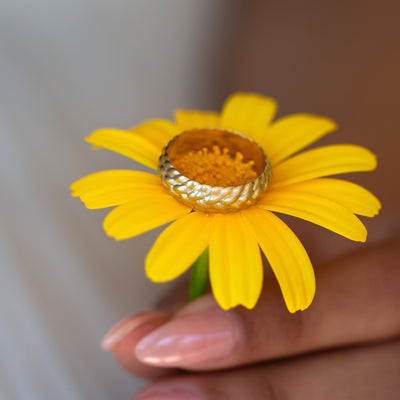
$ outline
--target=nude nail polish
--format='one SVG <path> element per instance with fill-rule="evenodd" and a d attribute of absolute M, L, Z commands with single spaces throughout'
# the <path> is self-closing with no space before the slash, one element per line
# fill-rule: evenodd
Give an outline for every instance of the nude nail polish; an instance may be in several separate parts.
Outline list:
<path fill-rule="evenodd" d="M 128 335 L 138 328 L 138 327 L 155 320 L 165 318 L 166 313 L 157 311 L 150 312 L 144 312 L 132 315 L 125 318 L 113 326 L 107 333 L 104 337 L 101 343 L 102 348 L 107 351 L 112 351 L 116 344 L 122 340 Z"/>
<path fill-rule="evenodd" d="M 189 314 L 185 314 L 177 317 L 162 326 L 143 338 L 136 347 L 135 352 L 137 358 L 144 363 L 157 366 L 189 368 L 228 357 L 232 352 L 239 341 L 239 333 L 231 316 L 221 310 L 212 309 Z"/>

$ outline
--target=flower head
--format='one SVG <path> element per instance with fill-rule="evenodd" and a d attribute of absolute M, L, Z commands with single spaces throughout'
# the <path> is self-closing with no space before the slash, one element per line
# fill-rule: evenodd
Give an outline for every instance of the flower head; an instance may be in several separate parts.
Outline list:
<path fill-rule="evenodd" d="M 118 240 L 132 237 L 165 224 L 172 222 L 159 236 L 147 256 L 145 266 L 148 277 L 154 281 L 160 282 L 172 280 L 186 271 L 207 247 L 209 248 L 210 282 L 215 297 L 222 308 L 227 309 L 239 305 L 253 309 L 262 289 L 263 271 L 260 249 L 265 255 L 278 281 L 289 312 L 306 309 L 310 304 L 315 294 L 315 279 L 313 269 L 306 251 L 294 233 L 274 212 L 288 214 L 314 223 L 355 241 L 365 241 L 367 233 L 365 227 L 355 214 L 371 217 L 377 214 L 381 204 L 370 192 L 354 183 L 326 176 L 358 171 L 369 171 L 376 168 L 376 157 L 365 148 L 354 145 L 331 145 L 297 153 L 337 127 L 329 118 L 305 114 L 294 114 L 272 122 L 277 106 L 273 99 L 254 94 L 238 93 L 227 99 L 221 113 L 179 110 L 175 114 L 175 122 L 160 119 L 148 121 L 128 131 L 113 129 L 101 129 L 91 134 L 85 141 L 130 157 L 158 172 L 159 176 L 151 173 L 129 170 L 114 170 L 98 172 L 83 178 L 71 186 L 73 196 L 77 196 L 91 209 L 115 207 L 104 219 L 104 228 L 107 234 Z"/>

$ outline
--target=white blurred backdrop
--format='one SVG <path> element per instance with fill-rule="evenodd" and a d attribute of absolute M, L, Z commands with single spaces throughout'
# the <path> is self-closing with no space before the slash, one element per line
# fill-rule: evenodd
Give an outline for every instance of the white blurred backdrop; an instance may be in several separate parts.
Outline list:
<path fill-rule="evenodd" d="M 132 161 L 103 150 L 93 152 L 83 140 L 91 131 L 104 126 L 127 128 L 148 118 L 171 117 L 174 108 L 219 108 L 221 78 L 219 74 L 224 50 L 228 45 L 235 2 L 206 0 L 2 0 L 0 4 L 0 338 L 0 398 L 16 400 L 70 399 L 130 399 L 142 383 L 119 369 L 111 356 L 100 349 L 101 338 L 111 325 L 126 314 L 149 307 L 166 287 L 153 284 L 144 275 L 143 260 L 155 236 L 154 232 L 123 242 L 116 242 L 106 236 L 101 227 L 105 211 L 88 211 L 80 201 L 70 197 L 68 185 L 82 176 L 98 170 L 117 168 L 137 168 Z"/>

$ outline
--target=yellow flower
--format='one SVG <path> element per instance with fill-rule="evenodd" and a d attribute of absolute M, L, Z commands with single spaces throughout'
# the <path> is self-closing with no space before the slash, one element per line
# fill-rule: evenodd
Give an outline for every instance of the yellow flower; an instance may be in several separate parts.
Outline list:
<path fill-rule="evenodd" d="M 98 172 L 83 178 L 72 185 L 72 195 L 80 197 L 88 209 L 93 209 L 117 206 L 104 219 L 104 228 L 107 234 L 118 240 L 129 238 L 173 221 L 160 235 L 147 256 L 145 266 L 148 277 L 155 282 L 169 281 L 184 273 L 208 246 L 210 280 L 214 296 L 222 308 L 227 309 L 239 305 L 253 309 L 262 290 L 263 272 L 260 247 L 276 275 L 289 312 L 306 309 L 312 301 L 315 291 L 315 279 L 313 269 L 306 251 L 294 233 L 273 212 L 288 214 L 314 223 L 355 241 L 365 242 L 367 233 L 365 227 L 355 214 L 371 217 L 378 213 L 381 205 L 374 195 L 356 184 L 325 176 L 357 171 L 370 171 L 376 168 L 376 157 L 365 148 L 353 145 L 332 145 L 297 153 L 326 134 L 336 129 L 335 123 L 328 118 L 304 114 L 294 114 L 272 122 L 277 106 L 273 99 L 254 94 L 238 93 L 227 99 L 221 113 L 179 110 L 175 114 L 175 123 L 161 119 L 148 121 L 131 130 L 103 129 L 94 132 L 85 140 L 90 143 L 125 155 L 160 173 L 160 177 L 151 173 L 129 170 L 114 170 Z M 257 197 L 238 206 L 221 205 L 208 209 L 207 198 L 198 201 L 198 193 L 180 193 L 165 173 L 160 157 L 168 143 L 176 143 L 185 141 L 170 151 L 171 164 L 179 171 L 172 170 L 179 179 L 185 178 L 190 190 L 193 179 L 205 178 L 198 185 L 218 186 L 219 193 L 231 190 L 228 186 L 242 186 L 262 173 L 266 173 L 265 184 Z M 224 180 L 233 177 L 229 185 L 224 185 Z M 253 161 L 249 155 L 257 153 Z"/>

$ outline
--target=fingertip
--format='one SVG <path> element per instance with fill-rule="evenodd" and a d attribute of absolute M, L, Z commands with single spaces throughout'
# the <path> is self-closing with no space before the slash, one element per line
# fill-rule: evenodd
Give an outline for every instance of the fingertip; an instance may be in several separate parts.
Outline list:
<path fill-rule="evenodd" d="M 109 352 L 113 355 L 120 366 L 128 372 L 133 375 L 149 379 L 157 378 L 171 373 L 171 371 L 166 371 L 160 368 L 149 367 L 138 360 L 135 354 L 135 348 L 141 339 L 168 321 L 171 317 L 170 313 L 163 311 L 150 311 L 129 316 L 118 322 L 115 326 L 111 328 L 102 341 L 101 345 L 103 349 Z"/>
<path fill-rule="evenodd" d="M 163 311 L 149 311 L 130 315 L 126 317 L 114 325 L 106 334 L 102 340 L 101 347 L 106 351 L 112 352 L 116 345 L 123 340 L 130 334 L 137 330 L 141 326 L 149 323 L 153 321 L 167 318 L 167 313 Z"/>

